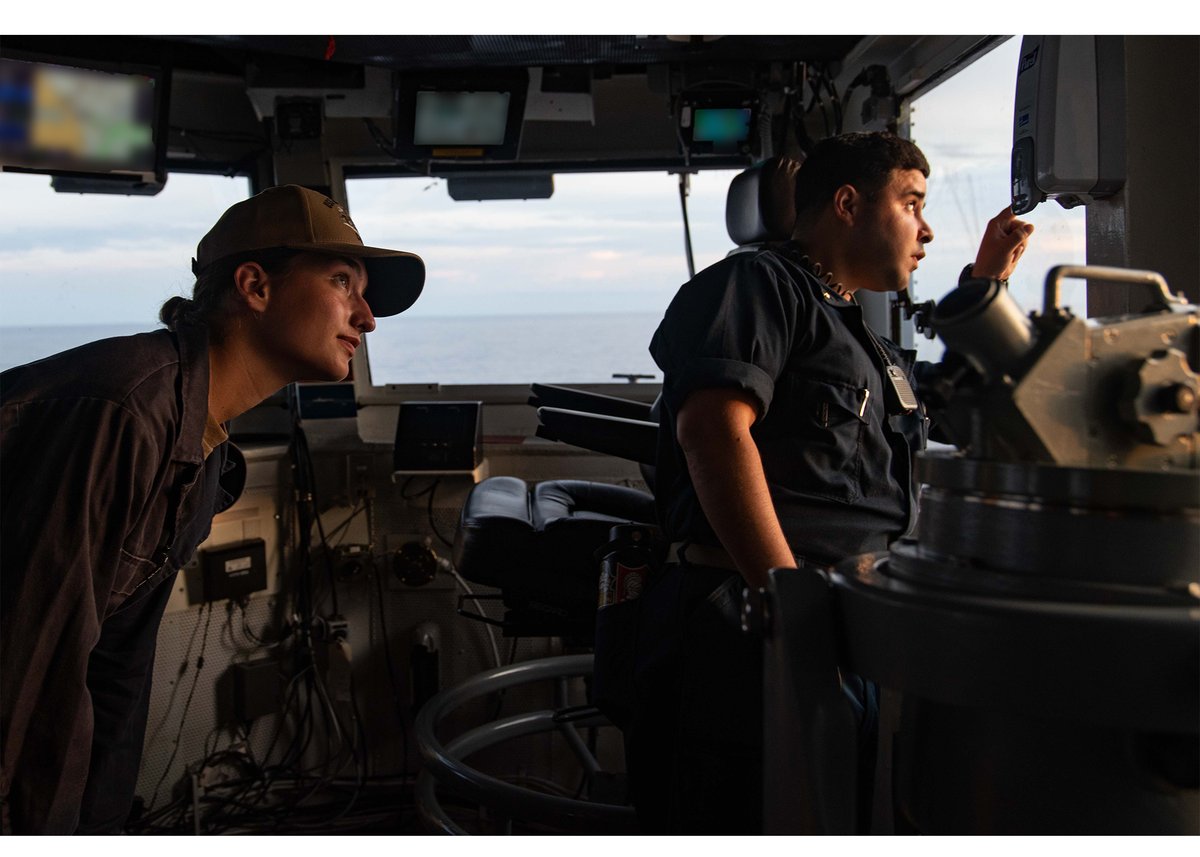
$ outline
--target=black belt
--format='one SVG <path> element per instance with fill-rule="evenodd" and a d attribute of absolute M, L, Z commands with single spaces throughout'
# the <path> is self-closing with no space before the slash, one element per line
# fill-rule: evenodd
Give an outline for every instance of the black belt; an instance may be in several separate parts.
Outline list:
<path fill-rule="evenodd" d="M 672 543 L 669 547 L 666 562 L 670 563 L 700 565 L 738 572 L 736 564 L 726 550 L 719 546 L 706 545 L 684 541 Z M 815 562 L 797 554 L 792 554 L 797 568 L 806 567 L 829 571 L 833 566 Z"/>

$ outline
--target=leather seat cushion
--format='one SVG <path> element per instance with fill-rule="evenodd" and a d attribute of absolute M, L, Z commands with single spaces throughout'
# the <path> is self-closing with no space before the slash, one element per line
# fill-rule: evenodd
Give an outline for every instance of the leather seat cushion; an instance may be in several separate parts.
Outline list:
<path fill-rule="evenodd" d="M 599 566 L 595 551 L 607 543 L 612 525 L 654 521 L 654 500 L 648 493 L 623 486 L 574 480 L 555 480 L 538 483 L 530 496 L 525 482 L 513 477 L 491 477 L 473 488 L 464 506 L 455 551 L 456 566 L 466 579 L 513 591 L 524 592 L 550 602 L 564 604 L 595 604 Z"/>

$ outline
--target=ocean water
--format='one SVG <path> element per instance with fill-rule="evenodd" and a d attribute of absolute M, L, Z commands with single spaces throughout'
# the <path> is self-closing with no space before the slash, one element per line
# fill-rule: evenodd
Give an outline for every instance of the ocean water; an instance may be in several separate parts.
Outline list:
<path fill-rule="evenodd" d="M 438 382 L 444 384 L 485 383 L 525 384 L 535 381 L 550 383 L 613 383 L 613 373 L 652 374 L 657 381 L 662 376 L 646 349 L 662 315 L 655 313 L 582 313 L 527 316 L 419 317 L 390 319 L 367 339 L 373 383 Z"/>
<path fill-rule="evenodd" d="M 528 316 L 423 317 L 415 315 L 383 320 L 376 332 L 367 337 L 373 383 L 509 384 L 548 383 L 613 383 L 613 373 L 652 374 L 657 381 L 662 377 L 646 349 L 661 317 L 658 313 L 553 314 Z M 135 333 L 148 328 L 135 323 L 52 327 L 0 327 L 0 371 L 98 339 Z"/>
<path fill-rule="evenodd" d="M 124 324 L 16 327 L 0 326 L 0 371 L 40 359 L 95 340 L 116 336 L 128 335 L 150 329 L 143 325 L 130 323 Z"/>

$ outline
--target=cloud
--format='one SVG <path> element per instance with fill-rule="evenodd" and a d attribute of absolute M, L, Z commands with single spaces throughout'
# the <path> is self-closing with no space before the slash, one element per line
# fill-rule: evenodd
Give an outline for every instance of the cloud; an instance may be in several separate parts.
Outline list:
<path fill-rule="evenodd" d="M 0 197 L 20 200 L 20 205 L 0 210 L 0 227 L 10 235 L 13 231 L 85 234 L 123 234 L 132 237 L 169 230 L 183 235 L 194 245 L 226 208 L 248 195 L 249 186 L 246 179 L 182 174 L 171 174 L 162 193 L 152 197 L 133 197 L 99 194 L 63 194 L 52 191 L 49 176 L 0 172 Z"/>
<path fill-rule="evenodd" d="M 455 203 L 445 195 L 444 184 L 423 179 L 352 180 L 347 188 L 355 219 L 369 242 L 411 249 L 425 257 L 429 284 L 413 314 L 432 316 L 455 313 L 508 312 L 541 313 L 625 309 L 632 305 L 661 311 L 687 276 L 677 178 L 661 173 L 558 175 L 556 194 L 550 201 Z M 700 268 L 719 260 L 732 247 L 724 228 L 725 195 L 733 170 L 694 178 L 689 205 L 697 264 Z"/>
<path fill-rule="evenodd" d="M 45 245 L 32 247 L 26 250 L 0 250 L 0 271 L 3 275 L 0 285 L 6 284 L 10 277 L 27 274 L 34 275 L 67 271 L 95 272 L 101 274 L 120 271 L 145 271 L 168 272 L 172 275 L 188 273 L 190 257 L 194 251 L 194 245 L 161 241 L 142 242 L 109 239 L 105 244 L 84 248 L 72 248 L 70 252 L 63 252 L 63 248 Z"/>

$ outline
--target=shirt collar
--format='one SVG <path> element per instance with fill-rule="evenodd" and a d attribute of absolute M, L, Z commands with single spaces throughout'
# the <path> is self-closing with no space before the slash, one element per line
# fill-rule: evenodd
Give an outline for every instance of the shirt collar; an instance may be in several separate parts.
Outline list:
<path fill-rule="evenodd" d="M 827 305 L 839 308 L 858 307 L 857 303 L 852 296 L 848 298 L 842 297 L 828 282 L 828 275 L 823 276 L 819 265 L 813 264 L 796 243 L 790 241 L 783 249 L 792 259 L 801 270 L 812 287 L 815 294 Z"/>
<path fill-rule="evenodd" d="M 818 277 L 806 266 L 801 264 L 799 267 L 810 285 L 815 296 L 821 300 L 825 305 L 839 309 L 859 308 L 857 302 L 843 297 Z"/>
<path fill-rule="evenodd" d="M 823 301 L 828 304 L 833 306 L 842 307 L 857 306 L 857 302 L 851 297 L 844 297 L 828 286 L 821 285 L 820 292 Z"/>
<path fill-rule="evenodd" d="M 203 454 L 205 458 L 217 447 L 229 439 L 229 435 L 225 427 L 209 412 L 206 418 L 206 423 L 202 443 Z"/>

